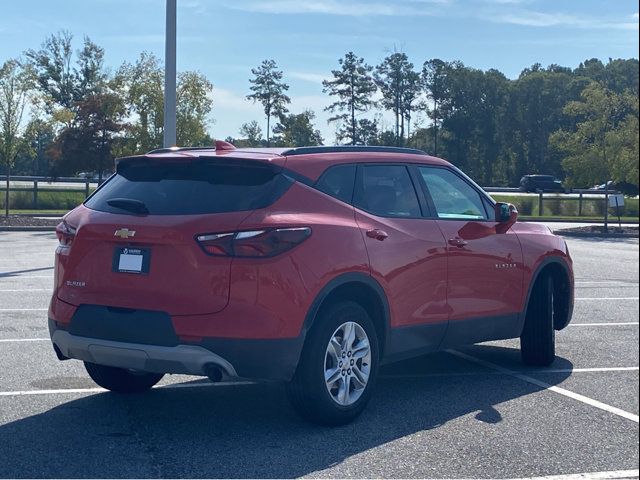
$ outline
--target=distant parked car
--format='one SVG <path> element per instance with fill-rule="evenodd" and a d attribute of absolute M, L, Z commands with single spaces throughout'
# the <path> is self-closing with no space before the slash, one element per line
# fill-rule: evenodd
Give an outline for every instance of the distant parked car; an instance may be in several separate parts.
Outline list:
<path fill-rule="evenodd" d="M 520 190 L 526 192 L 565 192 L 565 189 L 561 181 L 550 175 L 524 175 L 520 181 Z"/>
<path fill-rule="evenodd" d="M 100 176 L 99 172 L 95 171 L 93 172 L 79 172 L 76 176 L 79 178 L 88 179 L 93 181 L 97 181 L 100 180 Z M 102 180 L 105 180 L 110 177 L 113 173 L 113 172 L 106 170 L 102 172 Z"/>
<path fill-rule="evenodd" d="M 615 190 L 620 192 L 625 195 L 634 197 L 639 195 L 640 188 L 637 186 L 627 182 L 615 182 L 611 180 L 604 184 L 596 185 L 591 188 L 597 190 Z"/>

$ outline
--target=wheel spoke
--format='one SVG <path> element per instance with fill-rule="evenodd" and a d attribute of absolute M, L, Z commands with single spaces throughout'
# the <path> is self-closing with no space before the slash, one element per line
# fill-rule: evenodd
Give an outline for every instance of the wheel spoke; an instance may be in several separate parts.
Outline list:
<path fill-rule="evenodd" d="M 368 379 L 369 375 L 361 370 L 358 366 L 353 366 L 352 368 L 353 374 L 354 374 L 352 378 L 353 378 L 358 388 L 363 388 L 366 386 Z"/>
<path fill-rule="evenodd" d="M 347 322 L 344 326 L 342 348 L 344 351 L 349 350 L 355 340 L 355 330 L 353 322 Z"/>
<path fill-rule="evenodd" d="M 330 355 L 333 360 L 336 367 L 338 363 L 340 358 L 341 348 L 340 344 L 337 339 L 333 337 L 327 349 L 327 353 Z"/>
<path fill-rule="evenodd" d="M 345 405 L 348 403 L 349 389 L 349 388 L 346 381 L 341 376 L 342 380 L 338 390 L 337 399 L 340 404 Z"/>
<path fill-rule="evenodd" d="M 327 384 L 327 386 L 330 386 L 338 380 L 341 376 L 341 369 L 336 366 L 335 368 L 331 369 L 325 371 L 325 381 Z"/>
<path fill-rule="evenodd" d="M 359 341 L 356 346 L 354 346 L 352 353 L 354 359 L 362 358 L 368 355 L 370 350 L 368 339 L 364 338 Z"/>

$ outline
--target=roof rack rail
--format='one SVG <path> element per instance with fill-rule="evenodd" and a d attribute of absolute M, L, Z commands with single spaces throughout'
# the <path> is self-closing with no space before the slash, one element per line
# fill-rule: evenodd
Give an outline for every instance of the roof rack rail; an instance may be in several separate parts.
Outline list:
<path fill-rule="evenodd" d="M 321 153 L 369 152 L 375 152 L 422 155 L 427 155 L 426 152 L 417 149 L 401 147 L 376 146 L 344 145 L 342 146 L 323 146 L 297 147 L 281 152 L 283 156 L 301 155 Z"/>
<path fill-rule="evenodd" d="M 147 154 L 169 153 L 185 151 L 212 150 L 235 150 L 235 146 L 228 142 L 217 140 L 214 145 L 210 146 L 186 147 L 178 147 L 176 146 L 172 147 L 155 149 L 151 151 L 147 152 Z"/>

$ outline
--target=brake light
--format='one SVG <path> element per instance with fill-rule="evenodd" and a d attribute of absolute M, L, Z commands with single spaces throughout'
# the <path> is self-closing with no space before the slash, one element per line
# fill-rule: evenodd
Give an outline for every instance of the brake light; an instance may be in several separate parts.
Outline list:
<path fill-rule="evenodd" d="M 56 226 L 56 235 L 59 241 L 59 245 L 62 247 L 69 247 L 73 241 L 75 237 L 76 233 L 76 228 L 71 226 L 64 220 Z"/>
<path fill-rule="evenodd" d="M 277 228 L 246 231 L 208 234 L 203 234 L 196 237 L 197 242 L 208 255 L 219 256 L 248 257 L 271 257 L 285 252 L 298 245 L 311 235 L 311 229 L 307 227 L 296 227 L 292 228 Z"/>

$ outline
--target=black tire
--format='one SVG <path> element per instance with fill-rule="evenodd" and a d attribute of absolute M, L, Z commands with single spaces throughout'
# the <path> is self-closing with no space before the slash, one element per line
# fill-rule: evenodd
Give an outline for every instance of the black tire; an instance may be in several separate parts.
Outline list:
<path fill-rule="evenodd" d="M 322 309 L 315 321 L 313 327 L 308 334 L 298 367 L 292 381 L 287 384 L 287 393 L 290 401 L 296 411 L 304 418 L 316 424 L 334 426 L 341 425 L 351 422 L 363 411 L 371 397 L 377 378 L 379 362 L 379 348 L 377 335 L 374 325 L 366 311 L 355 302 L 343 301 Z M 325 365 L 325 356 L 329 342 L 338 328 L 346 322 L 356 322 L 365 332 L 369 341 L 371 356 L 368 382 L 360 396 L 355 402 L 347 406 L 341 405 L 334 400 L 328 389 L 324 379 Z"/>
<path fill-rule="evenodd" d="M 527 365 L 534 366 L 549 366 L 555 359 L 555 331 L 553 319 L 553 278 L 549 275 L 545 275 L 538 278 L 533 288 L 527 310 L 524 328 L 521 337 L 521 353 L 523 362 Z"/>
<path fill-rule="evenodd" d="M 115 367 L 100 365 L 88 362 L 84 362 L 85 367 L 89 375 L 96 384 L 108 390 L 119 393 L 139 393 L 146 392 L 161 380 L 164 375 L 160 374 L 143 372 L 134 372 L 124 369 Z"/>

